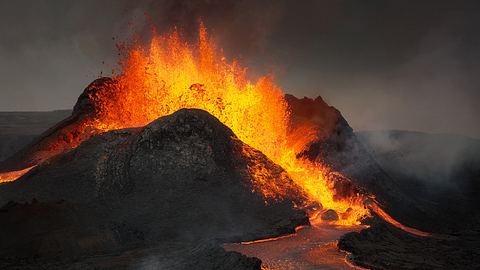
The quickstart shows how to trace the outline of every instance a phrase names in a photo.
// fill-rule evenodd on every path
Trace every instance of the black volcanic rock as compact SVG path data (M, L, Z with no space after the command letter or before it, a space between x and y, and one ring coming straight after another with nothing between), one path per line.
M61 200L44 203L33 200L26 203L18 203L11 201L0 208L0 249L0 257L5 260L19 258L68 258L75 257L81 254L94 254L101 251L117 249L119 244L112 230L97 225L105 223L104 214L96 209L89 209L81 205ZM3 262L0 258L0 267Z
M4 235L0 249L0 256L35 257L54 257L63 249L70 257L129 249L131 247L150 247L166 241L194 242L213 241L246 241L293 232L297 225L309 223L304 212L295 208L293 204L300 205L305 201L304 195L283 170L258 151L244 144L224 125L205 111L190 109L183 109L169 116L160 118L143 128L112 131L97 135L86 141L77 148L49 159L16 181L0 185L0 204L7 205L0 213L0 234ZM286 190L287 198L265 198L256 191L257 187L249 172L249 164L256 164L268 172L268 181ZM29 245L29 239L35 239L35 245ZM33 212L34 219L24 218Z
M227 252L217 244L210 243L162 242L154 247L146 248L134 248L124 251L120 251L107 254L83 257L72 260L59 257L55 260L44 260L39 258L26 260L4 259L0 259L0 269L31 270L38 269L61 270L76 270L83 269L114 270L151 269L172 270L204 270L208 269L225 270L261 270L261 262L258 258L248 257L236 252Z
M375 223L369 228L365 229L360 232L353 232L342 236L338 243L338 248L353 253L348 257L353 263L369 269L382 270L396 269L401 270L426 269L480 269L480 232L476 230L463 231L455 235L435 235L428 237L421 237L409 234L394 227L389 224L380 221Z

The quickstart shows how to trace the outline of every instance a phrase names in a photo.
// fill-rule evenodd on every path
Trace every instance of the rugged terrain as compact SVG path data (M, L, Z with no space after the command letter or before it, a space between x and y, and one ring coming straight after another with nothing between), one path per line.
M409 234L394 227L389 224L379 220L375 220L370 227L359 232L352 232L341 237L338 244L338 248L352 253L349 258L354 263L368 269L386 270L391 269L480 269L480 231L476 228L455 233L456 234L437 234L427 237L421 237Z
M156 121L144 128L113 131L101 134L73 132L86 114L96 112L88 98L82 94L73 112L59 111L48 113L0 113L2 159L9 157L0 167L6 171L13 165L22 167L39 160L48 160L16 182L0 185L0 236L1 266L25 269L30 267L65 268L66 263L74 269L96 265L105 269L153 266L163 266L167 269L209 269L259 269L259 260L220 250L218 242L248 240L290 233L296 225L308 222L304 213L293 208L293 202L300 203L302 195L280 200L271 197L265 206L263 197L253 194L251 189L259 189L248 176L248 163L261 163L269 173L265 176L297 193L296 187L280 168L259 152L238 141L229 129L205 112L194 110L184 110ZM292 110L292 129L305 124L315 127L315 136L309 146L301 155L311 160L319 160L348 176L350 181L338 183L337 190L347 192L362 190L373 193L393 217L406 225L433 233L433 237L421 238L407 234L378 219L371 220L373 226L358 233L346 234L339 242L339 247L352 253L352 262L374 269L399 269L478 268L479 224L478 196L480 179L480 144L477 140L451 135L437 135L399 131L354 133L340 113L321 99L300 99L287 95L286 99ZM89 86L91 92L101 91L103 85L109 83L108 78L97 80ZM72 140L85 143L73 151L67 147ZM194 259L188 253L199 254ZM26 157L24 163L15 163ZM58 258L65 258L57 264Z
M203 247L226 241L245 241L291 233L296 226L309 223L305 213L295 208L293 204L300 205L306 200L299 189L283 170L259 152L238 140L232 132L215 118L204 111L184 109L169 116L160 118L143 128L107 132L97 135L86 141L77 148L49 159L16 181L0 186L0 204L4 205L1 212L0 225L2 263L6 265L33 261L25 266L40 264L49 265L59 257L66 261L96 255L106 256L114 252L122 253L131 250L156 249L158 244L173 243L185 250L194 249L200 244L199 254L212 254L227 262L245 264L252 269L259 266L256 260L248 260L241 256ZM252 163L261 167L266 181L287 191L287 197L264 198L260 192L251 192L259 187L249 174L249 167ZM172 265L172 269L185 268L193 262L178 256L177 261L184 261L185 265ZM171 251L181 257L190 252ZM220 263L213 258L211 264ZM118 255L120 260L128 255Z

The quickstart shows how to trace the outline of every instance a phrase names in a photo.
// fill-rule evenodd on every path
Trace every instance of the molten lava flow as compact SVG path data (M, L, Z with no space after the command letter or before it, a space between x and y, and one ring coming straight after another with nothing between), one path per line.
M368 210L363 206L363 198L358 194L344 198L337 198L327 169L319 164L315 164L307 160L297 158L297 153L303 149L309 138L309 129L293 132L288 130L289 110L282 91L273 81L272 76L263 76L254 82L248 81L246 70L235 61L229 62L219 53L213 42L207 35L206 29L200 24L198 45L194 46L184 41L176 31L167 35L153 37L147 49L137 45L132 46L122 63L122 73L115 79L117 83L108 94L93 97L99 109L94 124L96 129L105 130L143 126L161 116L167 115L183 108L199 108L207 111L233 130L239 139L262 152L276 163L283 167L297 184L304 189L312 201L321 203L324 209L334 209L341 217L337 224L356 224L361 217L368 214ZM282 191L262 180L263 173L253 164L250 168L258 188L265 197L274 197L281 195Z
M393 218L388 214L380 207L379 206L377 202L373 202L375 203L368 203L368 208L369 208L384 220L391 224L392 225L402 230L411 234L424 237L433 235L430 233L421 231L414 228L409 227L402 224Z
M12 171L8 172L0 173L0 183L14 181L28 172L36 166L33 166L28 168L16 171Z
M351 264L346 257L348 254L339 250L337 246L337 239L346 233L363 230L366 226L339 226L324 224L312 224L312 226L298 228L294 234L281 237L240 243L228 243L223 245L223 248L228 251L234 251L250 257L256 257L262 260L262 269L276 270L295 269L362 269Z

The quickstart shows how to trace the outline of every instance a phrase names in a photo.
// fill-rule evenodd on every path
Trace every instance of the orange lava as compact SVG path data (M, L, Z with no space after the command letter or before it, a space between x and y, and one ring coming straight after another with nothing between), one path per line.
M248 245L262 243L268 242L275 241L291 237L294 237L299 230L304 228L307 226L302 225L295 228L295 233L293 234L281 235L283 236L268 238L251 241L247 241L241 242L239 243L243 245Z
M7 182L11 182L16 180L28 172L36 166L33 166L31 167L16 171L12 171L8 172L0 173L0 183Z
M431 236L431 234L429 233L418 230L404 225L400 223L389 215L380 207L379 207L377 203L369 203L368 206L370 209L383 219L394 226L402 230L411 234L424 237Z
M293 269L348 269L357 270L362 268L352 265L346 257L348 253L339 250L337 246L337 239L344 234L353 231L359 231L366 226L351 226L347 227L324 224L315 225L298 228L295 233L287 237L273 238L266 241L257 241L245 243L228 243L223 245L223 248L228 251L235 251L247 256L260 258L262 261L262 269L276 270Z

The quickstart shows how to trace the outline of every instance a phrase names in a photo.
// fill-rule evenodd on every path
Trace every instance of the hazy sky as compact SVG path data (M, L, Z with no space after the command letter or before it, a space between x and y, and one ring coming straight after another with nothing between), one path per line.
M402 129L463 134L480 138L480 5L480 1L427 1L389 0L285 1L167 0L155 1L105 0L77 1L18 0L0 2L0 111L23 110L47 110L71 108L84 87L103 72L107 76L116 62L115 43L125 37L132 28L141 29L145 22L145 11L161 31L176 24L190 33L194 31L197 17L201 16L224 48L227 55L238 57L256 73L274 72L277 81L286 92L299 96L321 96L341 111L354 129Z

